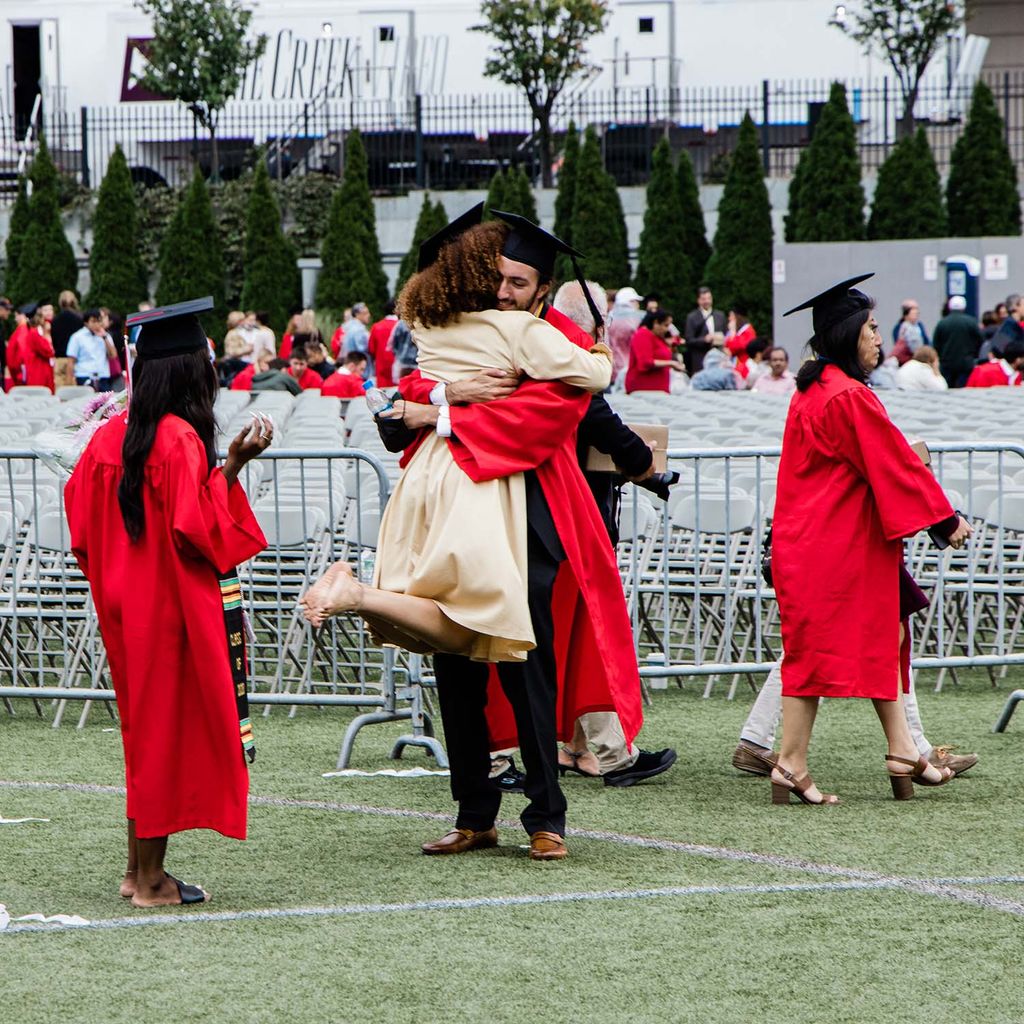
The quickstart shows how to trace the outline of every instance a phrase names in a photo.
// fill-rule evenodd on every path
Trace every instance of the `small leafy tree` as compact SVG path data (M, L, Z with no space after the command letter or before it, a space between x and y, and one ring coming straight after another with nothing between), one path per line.
M787 243L799 241L798 232L798 224L800 216L800 200L801 192L808 167L812 159L810 155L810 148L806 147L801 152L788 188L788 206L784 221L784 238Z
M288 234L300 256L315 256L319 254L325 227L324 211L329 208L334 193L338 187L338 179L333 175L318 173L291 174L282 182L274 182L284 212Z
M572 243L585 257L586 276L610 289L626 286L630 280L627 231L621 202L614 179L604 170L599 142L595 129L591 125L586 131L579 161L572 225Z
M256 165L249 197L244 253L244 281L241 294L241 307L248 310L265 310L270 314L271 326L278 331L284 331L289 308L301 300L301 286L294 247L283 233L280 212L271 184L265 161L261 160Z
M834 81L809 149L797 199L796 240L801 242L860 240L864 238L864 215L865 199L861 180L855 128L847 106L845 85Z
M644 222L639 245L635 285L643 294L658 293L662 306L680 315L692 299L692 271L682 232L683 214L678 188L678 182L667 137L663 137L654 148L651 175L647 186Z
M376 232L375 214L368 182L368 167L365 149L358 130L354 130L346 137L345 170L342 184L335 192L330 209L327 228L321 250L322 267L317 287L316 300L318 305L336 314L356 302L366 302L375 316L381 314L388 298L387 279L382 267L380 250Z
M219 338L222 333L225 313L225 284L219 237L208 189L200 170L196 166L191 183L177 209L163 238L160 260L160 276L156 294L157 304L164 305L210 295L214 297L214 309L199 316L210 337Z
M5 279L5 288L14 302L20 302L22 298L15 293L20 255L24 239L24 235L30 222L29 201L26 176L22 175L18 180L18 187L15 201L11 213L5 251L6 256Z
M901 139L879 170L868 228L868 239L903 239L943 237L947 226L940 179L934 158L923 129L919 128L915 134Z
M680 154L676 170L679 196L682 214L681 231L690 277L681 285L687 304L694 299L697 289L702 283L706 266L711 254L711 247L707 241L706 228L694 166L688 153L684 149ZM682 313L683 306L677 312Z
M482 23L471 30L487 33L493 40L493 49L485 65L485 75L523 89L536 121L544 188L552 186L551 116L555 102L568 83L595 68L587 60L586 43L604 29L610 12L610 0L481 0Z
M499 168L492 177L489 184L483 212L483 220L494 220L492 210L496 209L511 212L508 205L511 198L510 193L508 172Z
M956 236L1013 235L1021 234L1021 215L1016 170L1005 141L1004 127L991 92L987 85L979 81L975 86L968 122L952 153L946 193L950 233Z
M725 307L738 304L745 307L756 330L763 335L770 335L772 328L772 247L773 237L770 202L765 184L756 128L748 112L743 120L718 212L718 223L711 257L705 270L708 282Z
M555 201L553 233L568 244L572 245L572 220L576 189L577 171L580 150L579 135L574 122L570 121L563 147L561 168L558 175L558 187ZM555 272L556 279L562 281L569 279L572 275L571 261L563 254L559 254L556 259Z
M860 10L851 12L849 21L832 21L838 27L862 46L872 47L889 62L895 73L903 96L903 112L897 127L902 136L913 133L913 115L921 80L933 56L943 40L963 26L968 0L860 0Z
M140 82L144 87L159 95L182 102L210 135L212 150L212 178L219 179L219 155L217 139L217 123L222 110L239 89L247 68L264 53L267 41L265 34L248 39L252 13L240 0L135 0L137 6L153 19L153 36L148 49L148 64Z
M104 306L122 313L133 312L139 303L149 297L148 277L143 263L139 245L138 220L135 191L128 166L119 144L113 152L99 190L93 225L93 245L90 254L90 287L85 299L85 306Z
M248 172L230 181L208 184L211 204L220 242L225 284L225 301L227 308L234 309L240 305L245 273L245 244L247 229L249 204L253 181L253 172Z
M395 295L399 294L407 281L416 272L419 256L419 249L423 242L448 224L448 218L446 212L440 201L435 202L431 200L429 193L425 193L409 249L403 257L398 272L395 288Z
M513 204L507 208L505 212L514 212L536 223L538 222L538 213L532 185L524 168L520 165L514 169L510 168L508 172L507 200Z
M78 268L74 252L64 232L59 202L59 176L44 139L40 138L39 148L29 173L33 188L29 203L29 220L17 258L17 275L11 286L20 302L47 299L54 302L61 290L77 288Z

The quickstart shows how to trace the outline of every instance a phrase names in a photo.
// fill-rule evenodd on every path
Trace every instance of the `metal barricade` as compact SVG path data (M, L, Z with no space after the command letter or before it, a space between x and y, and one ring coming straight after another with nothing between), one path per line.
M667 503L653 503L642 490L627 489L621 508L620 566L632 616L641 675L649 685L667 685L667 678L706 677L705 696L720 676L731 675L730 698L743 675L755 686L755 675L768 672L781 655L781 635L775 592L765 584L760 574L761 547L774 510L775 482L781 447L767 447L670 449L670 467L682 474ZM1010 442L932 443L933 470L956 506L974 523L976 533L963 551L938 551L924 533L906 541L907 567L932 598L930 609L912 619L915 668L938 670L937 689L942 687L946 674L965 667L985 667L994 682L1012 665L1024 663L1024 651L1016 650L1024 622L1024 447Z
M267 548L238 569L249 623L250 702L268 712L275 705L342 706L369 709L350 723L341 744L339 767L346 767L357 732L370 723L410 720L413 732L397 741L394 756L408 744L428 749L442 767L448 763L424 704L419 659L374 644L360 616L338 615L313 631L301 616L298 599L332 562L343 559L355 565L362 580L372 579L380 518L391 491L387 468L377 456L356 448L281 448L271 449L245 467L239 478L268 541ZM105 654L86 580L72 555L63 505L62 482L32 451L0 452L0 670L6 678L0 696L10 712L14 697L42 701L58 700L53 726L59 726L69 700L84 702L78 724L83 726L92 701L101 701L113 715Z

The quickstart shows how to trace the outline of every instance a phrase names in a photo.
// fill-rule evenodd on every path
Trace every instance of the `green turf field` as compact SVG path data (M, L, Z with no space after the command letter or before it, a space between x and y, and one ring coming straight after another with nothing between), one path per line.
M135 911L115 894L123 861L123 805L119 739L102 709L94 709L86 730L51 729L22 701L15 719L0 710L0 782L83 784L81 789L0 785L0 817L49 817L49 824L0 825L0 899L11 915L75 913L104 928L0 934L0 1020L15 1022L340 1022L729 1022L900 1024L1024 1022L1024 834L1021 797L1024 709L1002 737L989 730L1014 680L994 691L980 672L936 696L922 677L919 698L929 738L980 752L982 763L963 779L899 805L890 798L880 730L867 702L831 702L820 715L811 767L822 786L841 793L841 808L771 807L768 782L734 772L728 761L752 696L700 698L702 684L656 693L641 740L647 749L676 745L681 759L669 773L643 786L617 791L574 776L566 781L572 827L592 834L569 836L570 860L552 865L528 862L518 827L502 827L500 848L451 858L424 858L418 844L447 830L447 779L322 778L334 765L347 714L310 710L258 719L249 842L241 844L198 832L173 838L168 868L211 891L214 902L201 910ZM357 742L353 767L381 769L401 725L371 727ZM508 797L502 812L514 820L523 798ZM403 763L431 766L422 751L411 750Z

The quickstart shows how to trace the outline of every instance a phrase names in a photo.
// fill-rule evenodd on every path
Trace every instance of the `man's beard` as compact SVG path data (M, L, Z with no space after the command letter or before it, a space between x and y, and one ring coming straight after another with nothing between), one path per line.
M511 301L505 303L500 299L497 300L497 308L501 311L532 311L538 303L538 296L540 289L539 285L525 305L520 306Z

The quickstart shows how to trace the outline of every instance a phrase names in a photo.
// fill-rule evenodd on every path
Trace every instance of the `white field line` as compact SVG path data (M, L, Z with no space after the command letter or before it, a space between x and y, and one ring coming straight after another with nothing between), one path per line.
M838 885L840 889L875 888L900 888L935 897L969 904L984 909L1024 916L1024 903L1000 898L988 893L962 887L967 884L995 884L1024 882L1024 877L1013 876L973 879L915 879L789 857L605 831L568 828L566 836L680 853L727 861L762 864L774 868L828 876L864 883L860 885ZM249 802L253 805L445 822L451 823L451 814L355 804L250 795ZM0 780L0 788L79 792L102 795L125 795L124 787L84 783L27 782ZM574 894L556 894L550 897L496 898L496 906L517 905L511 900L546 901L569 900ZM622 897L604 896L600 898L627 898L630 892L656 892L668 895L692 895L699 891L689 888L684 890L624 890ZM380 905L382 913L390 907L401 909L421 909L419 904ZM444 907L426 906L422 909L452 909L453 901L439 901ZM499 819L499 825L517 829L519 822ZM276 911L251 911L255 916L274 915ZM784 887L766 887L765 892L789 891ZM334 908L320 908L339 913L352 913L356 911ZM205 919L202 913L189 915L190 920ZM752 887L734 887L728 891L747 891ZM728 889L712 887L707 892L718 893ZM491 905L485 900L480 906Z

